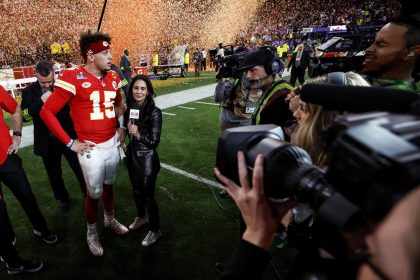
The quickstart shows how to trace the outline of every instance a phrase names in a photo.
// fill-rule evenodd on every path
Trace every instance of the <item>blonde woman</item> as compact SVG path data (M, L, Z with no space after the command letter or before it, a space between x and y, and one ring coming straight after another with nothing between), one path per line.
M324 136L324 132L331 124L337 115L344 113L340 111L324 111L322 106L308 103L301 101L297 95L293 100L297 107L293 112L294 116L297 120L298 126L292 138L292 142L306 150L311 157L315 165L324 166L328 164L328 157L326 151L326 146ZM305 84L313 83L320 84L342 84L348 86L371 86L362 76L353 72L349 72L345 73L341 72L335 72L324 76L322 76L308 80Z

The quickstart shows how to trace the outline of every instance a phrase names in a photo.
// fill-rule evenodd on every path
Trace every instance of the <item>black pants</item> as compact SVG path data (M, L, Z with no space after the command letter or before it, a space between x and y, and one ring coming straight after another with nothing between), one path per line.
M195 77L199 77L200 75L200 65L199 63L195 63L194 65Z
M64 202L69 201L69 194L65 186L64 181L62 177L62 173L61 160L63 154L66 159L74 173L79 183L82 193L86 196L86 186L79 162L76 153L69 149L56 138L50 137L48 143L47 156L42 157L45 168L53 191L55 199L59 200Z
M145 216L147 211L151 231L155 232L159 231L160 227L159 209L155 197L156 181L160 166L158 157L154 150L139 151L139 154L135 155L132 150L129 155L128 164L129 177L133 188L133 195L137 210L137 216L141 218Z
M293 86L295 86L297 78L299 81L300 85L302 85L304 84L305 68L300 67L294 68L296 67L292 67L291 72L290 84Z
M11 154L13 155L9 155L5 162L0 166L0 181L4 183L12 192L16 198L20 203L23 209L30 221L34 229L41 232L43 234L48 233L48 230L46 222L40 210L35 197L32 191L28 180L25 172L22 166L22 162L19 156L15 154ZM0 190L1 192L1 185Z
M3 195L2 190L0 185L0 256L2 256L5 262L9 264L13 264L18 262L19 258L13 244L13 241L15 237L15 234L11 225L10 220L8 214L6 205L3 199Z

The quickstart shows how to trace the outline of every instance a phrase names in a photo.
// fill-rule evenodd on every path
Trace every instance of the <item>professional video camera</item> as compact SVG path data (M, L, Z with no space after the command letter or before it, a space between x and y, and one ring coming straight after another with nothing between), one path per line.
M244 151L248 167L251 172L257 155L262 153L265 157L264 170L264 185L265 195L273 200L283 200L287 198L293 198L310 206L316 214L316 219L321 220L339 231L351 229L361 225L361 221L378 222L385 216L395 203L401 199L405 194L420 183L420 117L413 114L399 114L383 112L343 115L337 118L327 133L331 149L331 162L326 171L312 164L310 156L298 146L285 142L280 128L273 125L254 126L228 129L219 137L216 165L225 176L239 183L236 154L240 150ZM394 103L394 111L408 111L411 105L419 100L418 94L406 91L394 90L386 90L379 88L363 88L363 94L376 96L380 93L385 101L373 103L365 111L388 108ZM358 90L353 87L312 85L303 87L301 97L305 101L306 97L311 96L313 103L326 103L324 93L329 94L332 86L337 96L337 89L351 90L353 95ZM337 107L351 111L360 111L355 103L346 104L347 99L338 97L327 105L331 108ZM327 234L325 227L320 235ZM393 99L401 101L396 103ZM324 243L330 242L324 239Z
M215 62L220 67L216 76L217 79L223 78L238 77L236 76L241 73L235 73L235 70L241 67L243 63L246 54L246 50L243 46L234 47L230 45L224 47L224 57L216 57Z

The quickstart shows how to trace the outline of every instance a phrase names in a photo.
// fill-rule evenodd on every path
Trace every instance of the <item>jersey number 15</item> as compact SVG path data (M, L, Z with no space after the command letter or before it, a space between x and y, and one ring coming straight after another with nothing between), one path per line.
M93 120L101 120L105 118L115 118L114 104L114 100L116 96L116 92L114 91L103 91L103 111L101 111L101 98L100 91L93 91L90 96L90 100L92 101L92 106L93 112L90 113L90 119Z

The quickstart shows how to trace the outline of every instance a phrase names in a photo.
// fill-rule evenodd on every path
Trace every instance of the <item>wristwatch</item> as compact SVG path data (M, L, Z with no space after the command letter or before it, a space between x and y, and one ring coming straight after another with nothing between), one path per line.
M15 136L22 137L22 133L19 131L13 131L13 135Z

